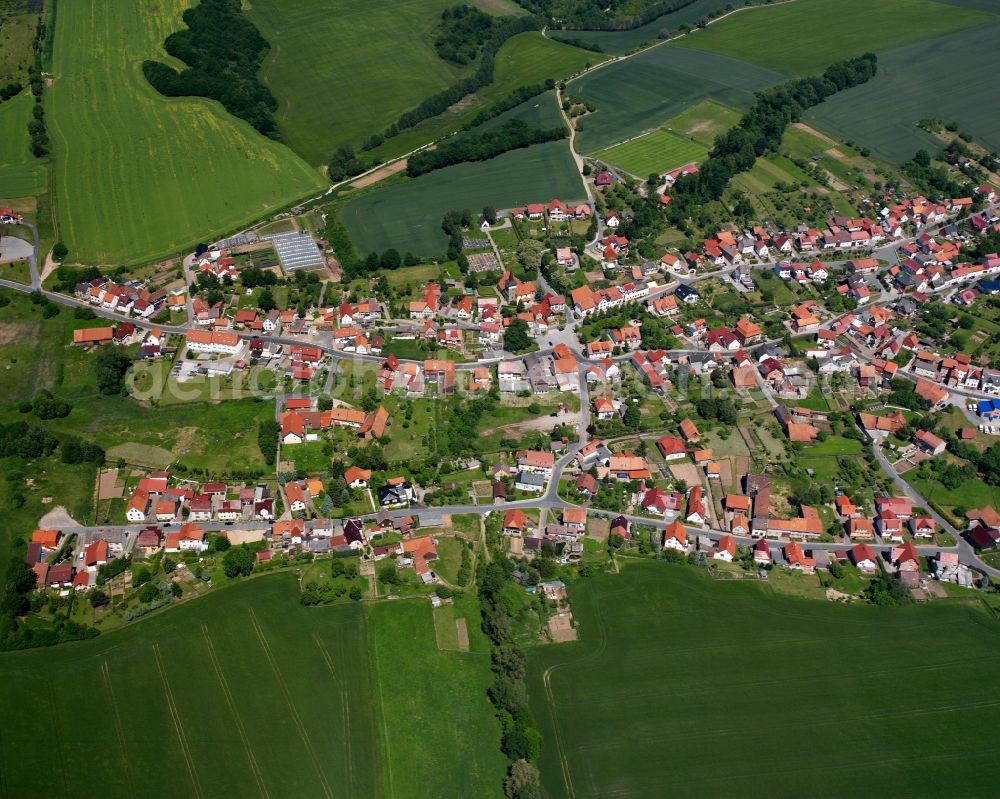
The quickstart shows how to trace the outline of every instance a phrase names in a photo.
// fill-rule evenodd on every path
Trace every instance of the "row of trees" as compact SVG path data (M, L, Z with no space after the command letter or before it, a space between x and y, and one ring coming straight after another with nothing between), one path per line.
M803 112L839 91L869 81L877 72L877 57L868 53L859 57L837 62L828 67L822 75L793 80L757 93L755 102L737 125L718 137L708 159L701 166L699 172L681 177L673 187L671 194L673 200L667 214L676 225L692 215L701 205L720 199L733 176L751 169L757 158L770 151L777 151L787 126L801 118Z
M516 644L513 631L514 610L505 594L505 588L515 566L507 557L499 556L484 568L481 576L479 594L483 630L492 642L491 665L494 679L487 692L501 723L502 733L501 748L510 761L508 776L504 786L506 796L512 799L532 799L542 796L538 772L532 764L539 756L541 745L541 738L528 705L528 696L525 680L526 669L524 653Z
M43 16L38 21L34 40L32 45L34 57L33 62L29 70L29 80L35 103L32 112L32 117L27 126L31 142L31 150L34 156L40 158L45 157L49 151L49 139L46 127L43 100L45 85L42 68L47 30ZM5 92L12 89L20 84L12 84L5 87Z
M601 3L590 0L517 0L520 5L533 13L541 15L554 22L564 29L577 30L599 30L622 31L640 27L662 16L690 5L695 0L661 0L642 7L631 0L605 0ZM636 10L637 4L642 10Z
M511 119L494 129L476 133L468 133L448 139L436 148L419 152L408 158L407 173L410 177L417 177L432 171L463 162L488 160L508 151L527 147L532 145L561 139L567 137L567 131L563 126L547 129L532 128L524 119Z
M510 17L496 23L490 36L483 44L478 67L473 74L458 81L450 87L427 98L414 109L401 115L383 134L383 138L391 138L427 119L437 116L464 97L493 82L496 54L508 39L520 33L541 29L544 25L539 18L532 16Z
M162 62L150 60L142 62L143 73L154 88L165 96L201 96L219 101L229 113L246 121L263 134L276 139L278 134L272 113L277 109L277 101L266 86L258 80L257 75L269 45L254 25L242 14L240 0L203 0L198 5L185 11L182 18L188 29L169 34L164 45L166 52L186 64L188 68L180 72Z

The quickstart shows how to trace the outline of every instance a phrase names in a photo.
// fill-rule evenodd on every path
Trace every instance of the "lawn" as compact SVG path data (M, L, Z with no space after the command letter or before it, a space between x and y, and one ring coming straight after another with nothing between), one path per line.
M949 489L936 480L930 479L913 479L908 480L927 501L949 509L960 508L968 509L980 507L987 504L996 506L1000 504L1000 488L989 485L978 479L967 481L955 489Z
M488 658L474 650L468 653L439 651L435 642L431 605L425 599L369 604L366 614L372 637L371 673L376 686L375 706L379 727L379 743L385 768L384 785L386 797L483 797L499 795L506 762L498 747L500 730L485 692L491 680ZM471 636L479 633L474 612L466 622ZM366 670L359 662L354 668Z
M438 560L434 564L434 569L444 580L453 585L459 585L458 574L461 567L462 551L466 546L465 538L452 536L442 536L437 539Z
M4 199L33 196L45 191L47 171L45 161L34 157L30 151L30 138L26 126L31 119L34 103L32 95L26 91L20 95L0 104L0 142L4 143L0 151L0 198Z
M0 84L5 85L14 81L28 85L28 68L32 61L32 43L35 35L37 23L40 15L36 13L12 13L28 4L18 2L0 2Z
M569 84L567 92L597 105L597 111L581 118L577 147L584 152L591 153L657 126L708 98L735 108L746 108L752 103L754 91L785 80L781 74L726 56L664 46L654 48L631 58L595 70Z
M863 444L855 439L851 439L836 435L830 435L823 441L817 441L816 443L804 448L803 455L830 455L853 454L861 452Z
M644 178L653 173L661 174L690 162L699 162L707 156L708 150L698 143L666 130L658 129L634 139L621 143L595 153L595 157L621 168L635 176Z
M991 15L978 11L948 6L928 0L797 0L748 13L736 14L678 41L677 46L726 55L790 75L818 74L835 61L871 52L888 50L990 21Z
M325 165L338 145L348 143L358 148L371 133L380 132L426 97L447 87L456 80L460 69L439 58L433 46L433 33L443 10L453 5L452 0L404 0L372 6L344 0L317 3L312 0L256 0L247 7L248 14L272 47L260 75L280 102L276 118L284 141L312 165Z
M907 160L922 146L933 153L941 147L941 141L916 126L917 120L936 117L944 122L957 121L960 130L969 131L987 150L1000 150L1000 127L996 123L995 82L992 77L1000 68L1000 49L995 46L1000 34L1000 23L980 26L880 54L878 75L868 83L845 91L806 112L805 119L843 140L851 139L870 148L882 158L898 163ZM914 69L919 69L924 77L919 81L912 81ZM986 97L993 97L994 101L981 102Z
M342 210L342 219L348 228L358 252L384 251L390 247L423 255L439 254L445 249L447 240L439 224L447 211L464 208L479 209L488 203L503 209L530 202L547 202L556 197L566 202L584 199L585 195L579 173L565 141L556 141L506 153L488 161L462 164L435 171L416 179L369 193L347 203Z
M1000 709L980 687L1000 675L998 638L982 632L996 623L980 609L943 603L899 608L842 605L778 595L764 583L714 582L692 567L630 561L623 575L602 574L569 586L580 638L577 642L529 650L529 695L544 741L540 767L550 797L644 797L661 795L665 785L684 796L865 797L876 795L931 797L944 795L991 796L1000 765L977 731L1000 720ZM914 691L901 705L896 688L913 681L930 690ZM762 752L781 756L782 768L760 770ZM627 652L628 676L617 680L608 676L621 673L622 655ZM969 725L967 712L975 712L978 724ZM915 753L920 753L920 768L913 768Z
M0 264L0 279L2 279L30 285L31 281L30 267L28 260L21 260ZM5 231L0 231L0 233L5 233Z
M101 264L139 263L179 252L216 234L226 232L322 187L321 175L282 144L267 139L211 101L193 98L166 99L155 92L142 75L141 64L145 58L164 58L162 47L165 37L182 26L180 14L190 4L184 0L109 0L98 15L89 2L62 2L57 15L53 70L56 79L46 94L47 120L54 147L60 233L72 260Z

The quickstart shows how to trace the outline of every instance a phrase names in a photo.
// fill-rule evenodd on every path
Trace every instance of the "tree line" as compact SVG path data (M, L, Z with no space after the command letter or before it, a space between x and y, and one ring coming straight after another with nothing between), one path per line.
M200 4L185 11L182 17L187 29L171 33L164 42L166 52L189 66L181 72L159 61L147 60L142 64L143 73L154 88L165 96L199 96L217 100L233 115L247 122L264 135L277 139L278 133L272 114L277 108L277 101L268 88L256 77L269 45L254 25L242 14L240 0L203 0Z
M518 4L534 14L538 14L554 22L558 21L558 26L564 29L588 30L624 31L640 27L662 16L690 5L695 0L663 0L653 3L637 13L618 15L624 7L634 8L635 4L632 0L541 0L517 0Z
M412 178L452 165L470 161L481 161L491 159L503 153L541 143L565 138L567 134L564 125L548 129L532 128L524 119L510 119L495 129L476 133L468 133L450 138L434 149L421 151L408 158L407 175Z
M47 29L43 18L39 18L34 39L32 45L34 57L32 64L29 69L29 82L35 102L32 112L32 118L28 123L27 127L31 142L31 150L33 155L38 158L44 158L49 153L49 139L45 122L43 99L45 84L42 72L43 56L47 34ZM4 91L12 90L20 84L10 84Z
M541 29L544 25L540 18L533 16L512 17L496 23L488 39L483 43L478 67L472 75L458 81L450 87L427 98L415 108L401 115L383 134L383 138L391 138L427 119L437 116L464 97L493 82L496 54L507 40L520 33Z
M524 652L516 645L514 633L514 609L504 590L515 566L507 557L499 556L482 570L479 593L483 630L492 643L491 666L494 678L487 693L500 721L502 730L501 749L510 761L507 778L504 785L505 795L511 799L527 799L541 796L538 770L531 764L540 756L541 738L528 705L528 695L525 683L526 668Z
M836 62L828 67L822 75L793 80L757 93L755 102L737 125L718 137L708 159L702 163L698 172L680 177L671 190L672 201L667 214L675 224L680 224L702 205L720 199L733 176L751 170L758 157L777 150L787 126L800 119L804 111L840 91L866 82L876 75L877 57L868 52L860 57Z

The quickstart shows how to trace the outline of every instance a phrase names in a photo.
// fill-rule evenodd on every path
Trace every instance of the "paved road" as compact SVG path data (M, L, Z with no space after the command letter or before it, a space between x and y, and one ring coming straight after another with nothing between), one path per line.
M882 450L878 438L872 440L872 450L881 468L893 481L898 491L909 498L918 506L925 508L929 515L934 519L938 526L954 537L958 543L954 550L958 552L962 563L970 565L994 578L1000 578L1000 570L991 567L984 563L977 555L973 547L962 537L961 532L951 525L949 521L935 511L928 501L910 484L896 472Z

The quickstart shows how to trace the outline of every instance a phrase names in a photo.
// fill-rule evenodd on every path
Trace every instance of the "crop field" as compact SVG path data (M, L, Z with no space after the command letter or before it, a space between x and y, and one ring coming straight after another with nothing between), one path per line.
M484 94L491 99L501 99L519 86L543 82L548 79L560 79L580 71L592 64L596 64L607 60L607 56L568 45L546 38L539 32L527 32L518 35L507 41L496 56L495 82L484 90Z
M311 164L325 165L337 146L347 142L357 147L372 133L382 131L402 113L416 106L426 97L450 85L460 70L439 57L434 49L432 33L444 9L453 5L452 0L406 0L372 5L342 0L318 3L313 0L256 0L248 5L248 14L272 47L260 75L280 102L276 118L284 141Z
M647 562L628 564L621 576L605 574L570 585L570 595L581 638L576 642L535 648L529 652L529 693L544 741L540 767L550 797L644 797L660 795L667 784L677 796L862 797L877 795L990 797L1000 773L1000 763L980 731L1000 722L1000 706L992 693L981 689L1000 677L1000 649L993 619L976 603L944 603L894 608L838 604L778 595L765 583L715 582L694 568ZM899 686L910 686L903 700Z
M73 260L99 264L139 263L178 252L204 238L232 229L321 187L322 176L282 144L268 140L209 100L163 98L148 85L140 69L143 59L163 57L163 38L181 26L180 14L190 4L184 0L155 3L150 0L110 0L98 9L91 3L74 0L60 4L57 17L53 71L56 78L47 93L48 124L54 144L60 232Z
M712 147L717 136L723 133L737 124L741 117L740 112L710 100L705 100L698 103L664 123L663 127L686 136L708 148Z
M522 119L534 128L547 129L565 125L557 103L555 91L548 91L528 100L482 124L476 130L481 131L493 129L512 119Z
M538 32L527 32L513 37L504 44L496 57L494 82L469 98L465 98L443 114L425 121L393 138L371 153L384 160L423 145L457 129L472 119L483 109L508 96L517 88L542 82L548 79L558 80L583 70L586 66L607 60L607 56L567 45L544 37Z
M941 142L915 125L922 118L936 118L946 122L954 121L989 150L1000 150L1000 127L997 123L997 109L1000 105L1000 91L994 78L1000 68L1000 26L999 22L973 28L880 54L878 75L868 83L842 92L805 113L806 120L841 139L851 139L870 148L882 158L897 163L910 159L918 148L926 148L932 152L940 148ZM913 80L914 69L921 69L921 81Z
M168 797L255 795L346 796L367 797L380 795L379 761L372 754L376 723L371 672L365 667L368 629L359 605L314 609L301 607L292 575L281 575L222 590L216 595L169 611L160 617L82 644L15 654L0 660L0 703L4 717L4 788L7 795L38 796L65 794L133 797L154 784L158 795Z
M819 74L832 62L870 52L880 52L991 21L991 14L925 0L796 0L794 2L734 15L678 41L677 46L727 55L790 75Z
M432 172L413 180L370 193L349 202L343 207L342 218L349 230L358 252L383 251L390 247L423 255L441 253L446 245L446 238L439 225L446 211L468 207L477 212L489 202L499 208L507 208L531 202L547 202L556 197L564 201L584 199L585 194L578 171L565 141L555 141L509 152L488 161L464 163Z
M10 199L37 195L45 190L47 173L45 161L35 158L31 153L27 124L32 117L33 97L28 91L0 104L0 173L0 199Z
M595 157L613 165L617 166L638 177L646 177L653 173L663 173L690 162L699 162L707 156L708 150L700 144L666 130L658 129L634 139L618 144L595 153Z
M498 794L506 762L498 748L499 732L484 691L491 678L487 658L479 653L440 652L436 646L429 602L406 602L307 608L300 604L294 576L288 573L253 579L85 643L5 655L0 661L0 710L4 718L2 790L8 796L100 795L113 798L141 795L153 785L162 797L291 796L393 798Z
M597 104L597 111L581 118L577 146L583 152L591 153L656 126L706 99L711 99L730 107L746 109L753 100L753 91L785 80L781 74L724 56L664 46L646 51L634 57L602 67L570 83L567 92Z
M661 31L667 30L675 33L681 25L693 25L702 17L724 8L728 3L723 0L695 0L688 5L659 17L644 25L630 30L616 31L582 30L552 31L551 35L557 38L576 39L599 46L605 53L622 53L646 43L651 43L657 40Z

